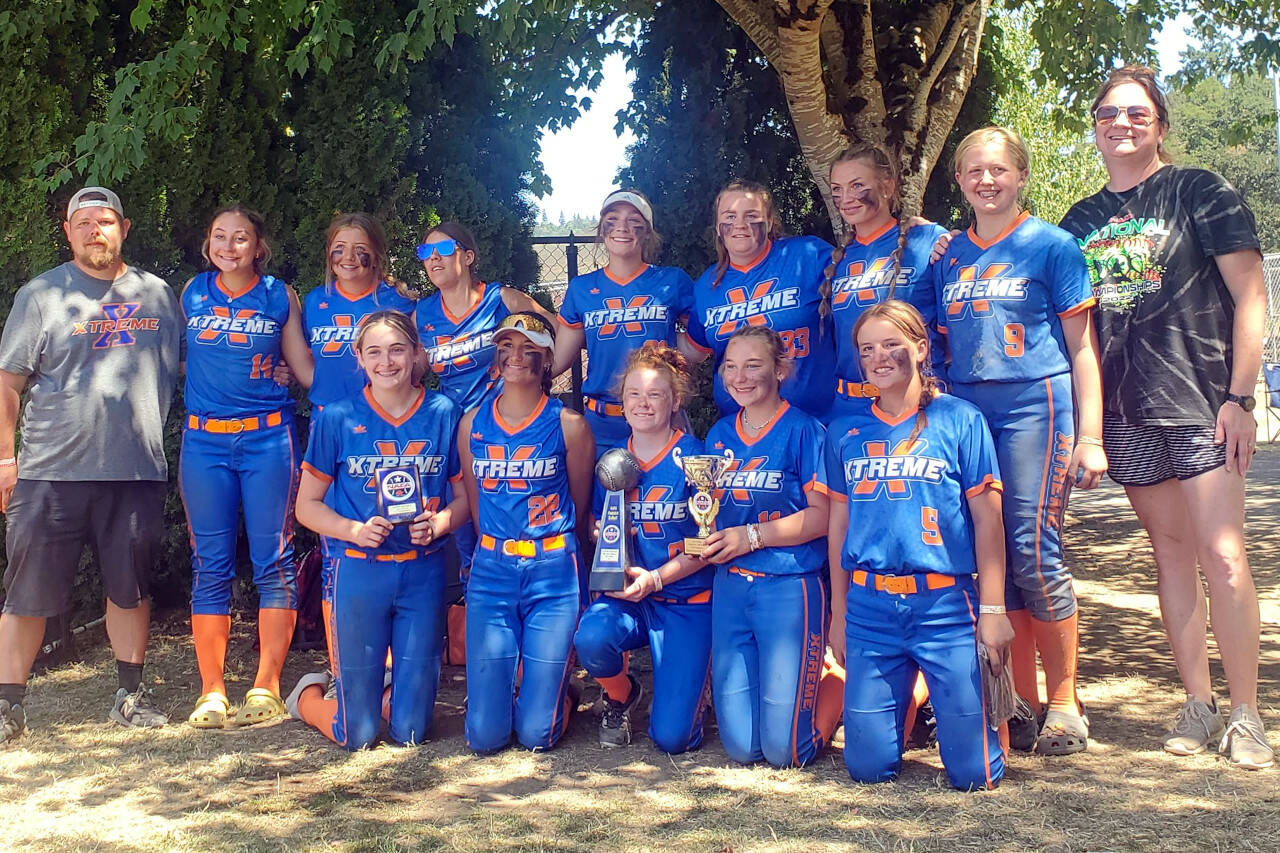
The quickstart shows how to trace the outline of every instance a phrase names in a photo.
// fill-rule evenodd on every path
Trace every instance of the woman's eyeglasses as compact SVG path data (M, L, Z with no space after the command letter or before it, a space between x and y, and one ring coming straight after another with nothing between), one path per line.
M1124 107L1120 107L1113 105L1105 105L1097 108L1094 112L1095 122L1100 125L1109 125L1114 123L1122 112L1126 115L1128 122L1135 126L1148 126L1153 122L1155 117L1153 111L1148 107L1139 105Z
M451 238L432 242L425 242L417 246L417 256L419 260L425 261L429 259L433 253L437 253L442 257L449 257L453 255L458 248L458 244L456 240Z

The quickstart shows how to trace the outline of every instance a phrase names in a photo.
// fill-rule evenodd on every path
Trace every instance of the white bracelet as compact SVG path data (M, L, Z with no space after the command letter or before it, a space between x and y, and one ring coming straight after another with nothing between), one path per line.
M1098 438L1090 436L1076 436L1076 440L1077 444L1086 444L1101 447L1103 446L1103 441Z
M0 467L7 467L16 466L17 462L16 457L9 457L7 458L0 459Z
M663 582L659 570L650 570L648 573L651 577L654 583L654 592L660 592L663 588Z
M762 546L762 538L758 524L749 524L747 527L747 533L750 547L753 552L759 550Z
M1006 614L1006 607L1002 605L980 605L979 609L980 615L1002 615Z

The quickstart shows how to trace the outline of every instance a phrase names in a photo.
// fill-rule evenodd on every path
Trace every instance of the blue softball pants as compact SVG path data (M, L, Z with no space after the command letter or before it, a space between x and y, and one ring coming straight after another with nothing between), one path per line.
M376 742L380 727L388 649L393 658L388 735L396 743L408 745L424 742L431 725L441 666L445 611L445 560L442 549L424 555L417 551L371 557L335 541L330 630L338 704L333 726L334 741L350 751L365 748Z
M529 557L505 552L504 545L535 546L534 542L495 541L484 536L475 551L467 587L466 630L467 685L466 742L472 750L486 754L508 746L513 730L520 744L530 749L549 749L559 741L567 723L566 693L571 671L573 633L580 612L577 546L570 534L538 542Z
M944 767L953 787L964 790L996 787L1004 774L1004 760L997 733L988 726L982 700L976 632L977 597L971 577L960 576L953 587L929 590L922 577L917 575L917 594L894 594L851 583L847 601L844 720L845 728L845 763L851 777L858 782L880 782L892 779L901 770L905 716L918 670L924 674L937 722L937 738Z
M1047 623L1072 617L1077 607L1072 578L1063 560L1061 528L1072 482L1068 470L1074 446L1074 412L1070 374L1023 382L956 383L953 393L978 407L986 419L994 439L1003 488L1003 517L1006 539L1006 607L1011 610L1029 609L1033 618Z
M295 500L300 468L300 456L294 424L286 412L284 423L241 433L215 433L189 427L184 431L180 461L179 480L192 543L192 613L222 615L229 613L241 506L243 513L260 608L297 609L298 603L293 544Z
M720 738L729 756L740 764L764 760L776 767L803 766L812 761L824 745L815 717L817 694L825 652L828 617L827 580L820 574L768 575L733 567L719 566L715 574L712 596L712 687Z
M678 754L701 746L710 672L712 615L710 601L690 603L650 595L637 603L601 595L582 615L574 641L580 662L593 677L618 676L624 669L624 653L649 645L653 666L653 696L648 730L651 740L664 752Z

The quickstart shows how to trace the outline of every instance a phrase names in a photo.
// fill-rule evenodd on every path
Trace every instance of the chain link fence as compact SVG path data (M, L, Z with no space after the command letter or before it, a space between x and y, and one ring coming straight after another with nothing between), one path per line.
M1263 343L1263 373L1260 377L1256 394L1263 415L1259 418L1261 435L1259 439L1269 442L1280 440L1280 253L1263 256L1263 269L1268 301Z
M603 245L597 243L594 235L579 236L572 233L566 237L535 237L531 241L539 263L539 280L531 289L532 295L540 301L548 302L558 312L570 279L606 266L608 258ZM577 410L581 410L581 385L586 363L585 351L578 362L569 372L558 377L553 384L553 393L559 395Z

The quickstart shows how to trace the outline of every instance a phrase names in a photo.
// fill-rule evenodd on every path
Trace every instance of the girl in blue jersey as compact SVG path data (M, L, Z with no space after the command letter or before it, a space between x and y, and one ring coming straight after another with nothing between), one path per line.
M584 418L549 396L555 329L538 314L519 312L507 316L494 332L495 368L502 387L463 417L457 439L466 488L479 538L467 584L466 636L467 696L465 735L469 748L486 754L507 746L513 733L529 749L551 748L563 734L571 708L566 696L571 670L573 634L579 612L579 562L575 526L589 519L595 444Z
M337 215L329 224L325 239L326 277L324 285L309 292L304 301L303 322L315 364L314 378L308 397L317 409L355 394L367 384L366 373L360 368L352 345L363 319L380 310L396 310L412 315L416 296L387 276L387 242L382 224L368 212Z
M550 319L546 312L526 294L514 288L480 280L474 272L478 257L476 239L466 227L456 222L442 222L431 230L417 248L417 254L436 292L422 299L417 306L415 317L426 354L428 367L437 377L441 390L466 411L477 406L497 379L493 370L494 350L493 335L499 323L512 312L534 312Z
M1015 132L991 126L968 135L955 150L955 177L974 212L973 225L953 239L933 268L938 298L938 322L951 350L948 374L954 394L978 406L991 428L1005 485L1003 504L1008 566L1007 600L1017 637L1013 654L1014 681L1019 695L1039 711L1035 656L1038 649L1045 674L1048 702L1039 734L1032 740L1033 727L1010 726L1012 746L1054 756L1086 750L1088 726L1076 697L1077 607L1071 576L1062 559L1061 526L1071 485L1093 489L1108 466L1101 444L1101 387L1096 338L1089 309L1095 303L1086 266L1074 237L1022 210L1019 196L1029 177L1029 153Z
M713 355L719 368L731 336L741 325L761 325L776 331L783 342L786 357L793 366L781 388L781 397L816 418L825 419L832 404L835 348L829 317L820 315L821 287L833 247L816 237L783 237L771 195L764 186L748 182L733 182L719 193L714 204L717 262L698 278L694 287L694 305L688 321L688 341L703 355ZM714 381L715 398L722 416L738 409L718 371Z
M651 266L661 249L661 239L653 225L653 211L647 199L633 189L611 193L604 201L595 234L608 253L607 266L570 280L558 317L561 328L557 336L554 371L559 376L586 349L587 363L583 386L585 415L596 439L597 453L625 444L629 431L617 393L620 371L631 353L649 341L677 345L677 321L689 314L694 283L679 268Z
M272 373L283 355L304 387L311 384L312 359L301 328L299 298L285 283L261 271L271 256L260 215L236 204L215 213L202 251L214 269L197 275L185 285L181 302L186 320L185 399L188 414L182 445L179 479L192 542L192 630L203 690L188 722L197 727L222 727L229 711L224 675L238 528L242 508L259 600L260 659L253 686L233 721L237 726L263 722L285 713L279 689L280 672L291 641L298 605L294 563L292 504L297 485L298 447L288 389L275 383Z
M303 468L297 508L297 519L332 542L334 555L329 621L335 697L324 699L328 673L305 675L288 699L290 713L349 751L375 743L381 723L388 650L394 659L387 716L389 739L400 744L422 743L430 728L439 676L444 633L445 575L444 539L468 516L454 441L461 411L449 398L416 385L411 378L420 347L413 321L401 311L376 311L361 323L353 347L368 384L347 398L332 402L318 413ZM396 525L384 515L377 471L394 468L418 481L420 512L410 520Z
M839 154L830 169L830 184L834 201L850 232L834 251L822 285L820 313L833 316L835 335L835 396L831 411L832 418L865 408L865 399L876 391L862 372L852 336L852 328L865 309L892 297L907 301L919 309L936 341L936 303L929 268L930 250L945 229L933 223L912 225L901 222L900 174L895 160L878 144L860 142ZM934 371L937 376L944 367L941 347L932 346Z
M527 294L496 282L483 282L476 276L477 242L467 227L455 222L442 222L430 231L417 249L417 254L436 292L419 301L414 315L424 349L425 369L435 373L441 391L466 411L479 405L496 381L493 365L494 351L493 335L499 323L513 311L534 312L550 318ZM464 578L469 569L476 540L473 522L469 522L458 530L454 543L458 553L460 575ZM456 599L457 578L450 578L450 599Z
M618 392L632 433L625 444L643 472L633 493L631 507L639 565L628 568L629 584L623 591L600 596L582 616L574 641L581 663L601 685L605 695L598 741L605 747L625 746L631 739L630 711L639 703L643 692L640 682L627 671L626 652L649 645L653 666L653 699L648 733L657 747L672 754L700 747L711 651L711 583L714 570L702 560L682 553L683 537L695 535L697 526L687 511L688 491L680 459L703 453L703 443L672 425L691 387L686 359L674 349L662 344L650 343L631 353L624 368Z
M720 372L725 387L740 410L714 424L706 437L706 453L726 456L732 461L720 481L717 529L707 540L703 558L716 565L712 596L712 687L721 739L730 758L743 763L765 760L775 766L802 766L812 761L829 738L839 718L837 710L820 720L818 690L822 674L828 616L827 581L823 568L829 499L818 480L824 430L819 422L779 396L790 366L784 341L769 327L749 324L733 334L726 346Z
M315 364L314 376L308 395L316 413L332 402L349 397L365 387L367 378L357 361L353 345L357 332L365 318L380 310L396 310L412 314L416 295L409 292L402 283L387 280L387 243L383 225L369 213L338 214L329 224L325 238L326 277L324 285L311 290L304 299L303 324ZM322 608L326 625L330 624L331 586L334 554L329 541L322 536ZM317 421L313 416L312 429Z
M905 716L918 670L923 673L932 695L940 754L952 786L966 790L995 787L1003 776L1003 752L984 712L977 643L985 644L994 672L1002 669L1013 631L1004 609L1004 562L999 475L992 440L979 411L970 404L939 392L928 372L928 335L920 313L904 302L889 299L864 311L854 329L864 372L879 391L873 405L831 423L826 442L825 480L833 501L828 540L832 585L831 648L845 664L845 763L852 778L861 782L887 781L900 771Z

